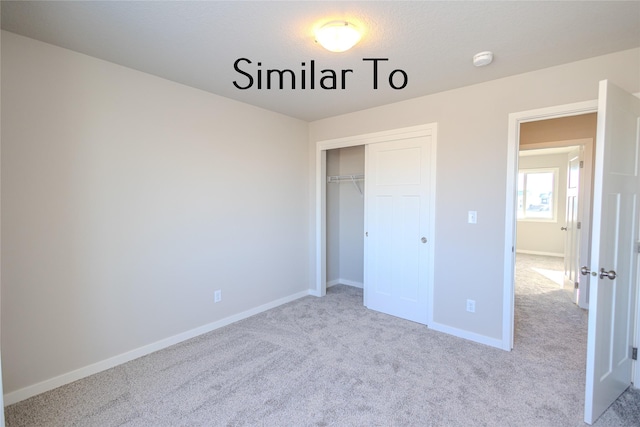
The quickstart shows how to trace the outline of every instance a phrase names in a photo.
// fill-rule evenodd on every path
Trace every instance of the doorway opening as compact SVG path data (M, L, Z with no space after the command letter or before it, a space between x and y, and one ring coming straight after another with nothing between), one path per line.
M327 288L337 285L345 285L363 289L364 279L364 173L365 154L364 145L354 146L327 150L326 155L326 271Z
M591 225L593 174L597 113L590 113L532 121L520 124L518 145L519 150L516 216L516 256L530 255L559 258L560 269L553 274L560 287L566 288L573 293L573 301L582 308L588 309L588 281L580 276L580 266L589 265L591 241L590 235ZM535 258L529 256L527 261L532 262ZM541 263L545 263L544 258L540 258Z
M591 217L591 202L595 140L597 125L597 112L535 120L519 124L517 182L516 235L514 275L517 280L514 293L518 293L520 283L535 283L538 279L557 286L557 291L567 291L567 296L572 295L573 302L584 309L588 309L588 281L580 277L580 265L589 265Z
M504 332L502 346L506 350L510 350L514 347L515 317L515 288L517 232L519 203L518 186L520 177L519 164L519 155L521 146L531 149L552 148L557 148L558 141L564 141L559 145L578 145L575 140L582 138L561 133L556 125L555 137L551 137L547 132L551 126L558 123L555 120L597 113L597 101L584 102L509 114L507 172L507 190L505 220L510 225L505 232L505 270L503 318L503 328ZM526 132L531 131L528 140L522 145L521 138L522 132ZM542 199L538 193L538 204L542 205ZM592 135L581 135L594 139ZM529 125L527 123L541 123ZM522 204L527 202L523 199ZM523 205L524 210L528 207Z

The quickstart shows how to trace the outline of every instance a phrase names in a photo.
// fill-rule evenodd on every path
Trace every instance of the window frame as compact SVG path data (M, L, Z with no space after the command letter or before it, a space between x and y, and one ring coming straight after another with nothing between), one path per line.
M518 202L520 189L519 186L520 174L549 173L553 173L553 193L551 218L529 217L526 216L526 176L525 178L523 192L523 205L520 209L519 202L516 211L516 220L519 222L537 222L558 223L558 202L560 170L559 167L539 167L537 168L520 168L518 171L518 175L516 183L516 202ZM520 217L521 212L523 216Z

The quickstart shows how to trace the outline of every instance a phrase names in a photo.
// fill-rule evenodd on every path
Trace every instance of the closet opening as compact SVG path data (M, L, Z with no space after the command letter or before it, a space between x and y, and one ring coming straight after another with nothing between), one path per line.
M365 145L355 146L326 150L326 280L327 288L340 285L363 288L364 278L364 185Z

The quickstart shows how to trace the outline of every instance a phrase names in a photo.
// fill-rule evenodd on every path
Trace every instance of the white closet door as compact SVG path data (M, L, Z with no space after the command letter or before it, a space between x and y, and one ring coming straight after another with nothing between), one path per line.
M428 317L428 292L433 268L431 264L432 238L430 234L430 224L434 209L430 202L433 184L431 180L431 136L419 136L406 139L371 144L367 145L366 164L366 267L365 286L367 308L420 323L426 324Z

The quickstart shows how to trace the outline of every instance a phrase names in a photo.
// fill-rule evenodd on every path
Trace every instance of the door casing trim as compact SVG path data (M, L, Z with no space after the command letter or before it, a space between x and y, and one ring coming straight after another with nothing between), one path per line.
M598 100L592 100L583 102L561 105L513 113L508 115L507 170L505 216L504 268L502 348L509 352L514 346L515 276L516 213L518 162L518 157L521 123L593 113L598 111Z

